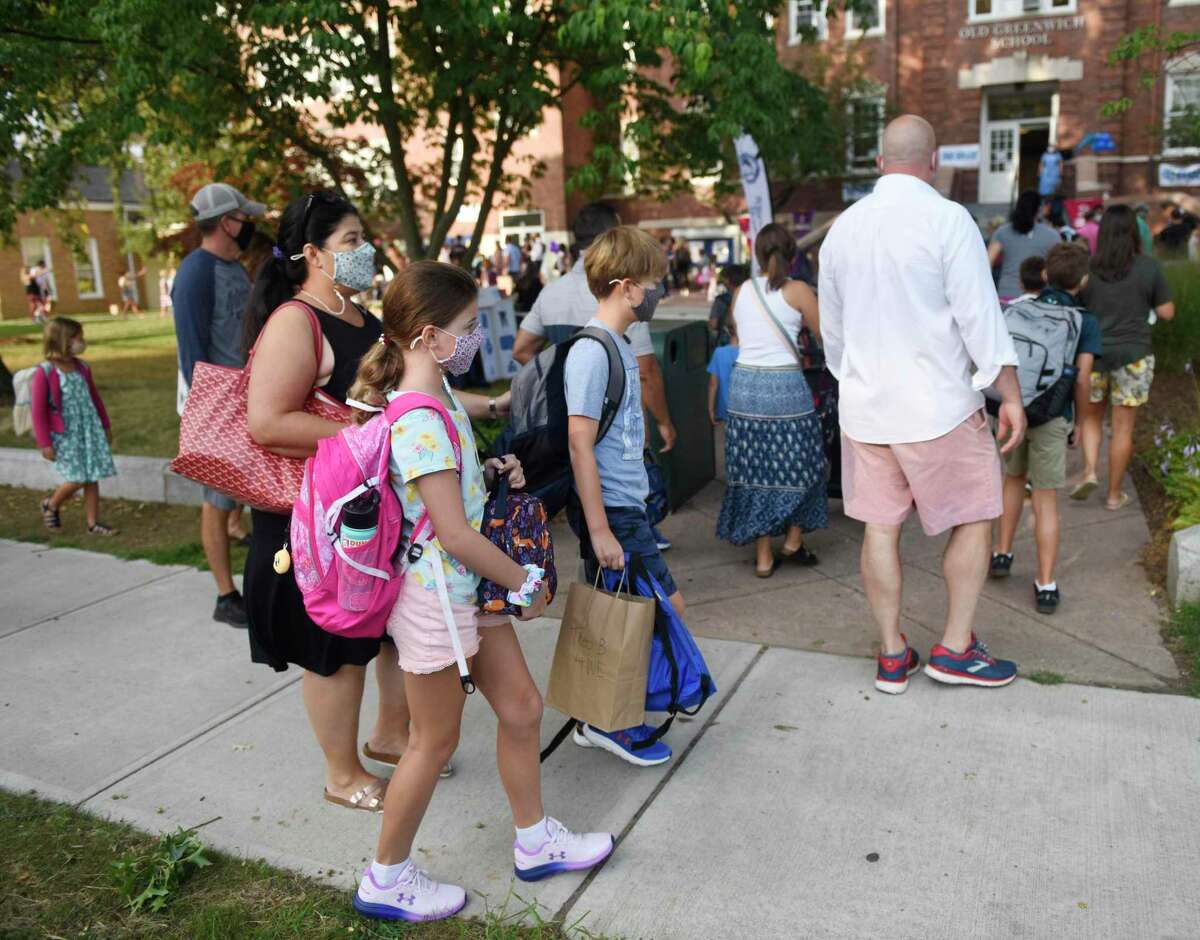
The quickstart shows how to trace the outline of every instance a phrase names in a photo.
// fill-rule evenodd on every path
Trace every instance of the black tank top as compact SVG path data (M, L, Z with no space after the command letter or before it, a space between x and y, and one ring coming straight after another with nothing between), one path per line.
M322 387L322 391L334 398L344 401L357 373L360 360L382 334L381 322L366 309L355 304L364 319L363 326L356 326L339 317L314 307L324 336L333 351L334 367L328 382Z

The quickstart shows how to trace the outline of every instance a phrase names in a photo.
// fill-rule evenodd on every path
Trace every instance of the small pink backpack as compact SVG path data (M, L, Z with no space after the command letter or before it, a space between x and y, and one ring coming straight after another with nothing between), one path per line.
M410 410L432 408L441 417L461 468L458 432L446 408L435 398L418 392L402 393L366 423L345 428L335 436L319 441L316 454L306 460L302 486L291 517L290 544L295 579L303 598L306 611L318 627L345 638L382 637L407 569L408 551L402 555L404 520L401 505L391 486L388 473L392 425ZM341 534L344 505L373 491L378 494L378 520L372 537L345 541ZM415 522L408 543L416 549L433 534L427 513Z

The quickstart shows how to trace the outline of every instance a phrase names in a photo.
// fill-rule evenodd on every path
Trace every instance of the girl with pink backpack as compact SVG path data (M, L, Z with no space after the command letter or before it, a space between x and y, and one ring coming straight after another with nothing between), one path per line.
M518 878L531 882L559 872L591 868L611 854L615 840L607 833L576 834L543 812L538 745L543 702L526 664L510 617L479 612L477 594L481 576L508 589L508 601L523 609L521 620L540 616L548 602L543 570L533 565L520 566L480 533L489 483L502 473L516 489L524 483L520 464L511 456L480 465L467 412L446 383L445 374L460 375L469 368L484 336L477 317L477 285L466 271L448 264L426 261L410 264L391 282L383 299L383 336L363 358L349 398L378 408L409 394L422 406L405 409L392 426L388 473L407 525L431 524L432 536L408 535L408 563L386 627L397 651L412 719L409 742L388 785L378 849L358 888L353 905L364 916L387 920L422 921L449 918L467 903L463 887L435 882L410 859L412 843L441 771L457 745L467 686L472 679L498 717L497 765L515 819L514 870ZM461 676L455 662L470 659L470 680Z

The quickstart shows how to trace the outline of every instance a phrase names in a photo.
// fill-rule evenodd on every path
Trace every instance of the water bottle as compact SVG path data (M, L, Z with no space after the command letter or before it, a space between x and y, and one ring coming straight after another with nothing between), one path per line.
M360 564L374 568L378 567L378 559L373 540L377 531L380 499L378 492L372 489L344 505L339 530L339 542L346 555ZM338 570L338 602L344 609L359 611L367 609L375 578L347 563L339 556L337 560Z
M377 532L380 498L377 490L371 489L343 506L339 535L343 548L348 549L360 546L370 541Z

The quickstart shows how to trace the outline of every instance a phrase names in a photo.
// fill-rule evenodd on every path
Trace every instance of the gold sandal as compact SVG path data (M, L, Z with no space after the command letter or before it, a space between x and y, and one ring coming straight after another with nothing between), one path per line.
M362 751L364 756L377 762L393 766L397 765L402 755L385 752L375 751L368 743L364 743ZM454 768L448 760L439 775L443 779L448 779L454 774Z
M332 795L326 788L324 792L324 800L336 805L351 809L377 813L383 813L383 804L387 786L387 780L377 779L372 783L367 785L356 792L348 799Z

